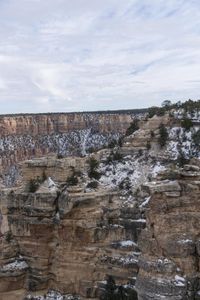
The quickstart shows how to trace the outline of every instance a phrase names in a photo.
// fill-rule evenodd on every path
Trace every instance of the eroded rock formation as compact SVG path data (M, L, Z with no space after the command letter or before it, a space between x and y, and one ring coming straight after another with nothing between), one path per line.
M2 172L9 167L15 165L19 162L24 160L47 155L49 153L58 153L64 156L69 155L84 155L87 150L92 147L97 149L102 146L108 144L113 138L117 138L126 131L126 130L136 112L131 112L101 113L71 113L27 115L0 116L0 171Z
M197 124L190 132L180 127L180 120L172 118L169 114L158 117L156 116L146 121L140 121L140 129L134 132L130 136L124 137L123 144L111 149L106 149L85 156L85 150L92 143L86 144L95 137L97 143L101 144L103 134L107 134L106 141L110 130L124 132L127 122L123 119L124 124L109 127L105 118L91 121L87 126L98 123L102 136L91 131L91 138L86 129L77 128L85 134L79 136L73 133L73 146L70 153L81 153L83 157L72 157L64 158L53 155L24 162L22 166L23 179L15 189L1 189L0 204L0 300L22 300L27 294L42 295L51 289L65 293L77 293L84 299L98 299L105 286L106 275L111 275L122 288L129 287L134 291L136 278L139 300L162 299L169 300L188 299L199 299L199 214L200 172L198 158L180 170L177 165L181 152L187 160L194 156L199 156L199 145L194 143L193 134L198 131ZM57 128L49 121L41 122L42 129L36 125L29 146L19 154L22 160L29 156L27 148L35 151L35 144L40 150L32 155L39 156L48 152L57 152L61 139L65 148L69 146L62 130L73 130L62 120L58 133L51 133ZM166 127L168 138L164 147L159 144L160 133L159 127L162 122ZM93 157L98 160L99 164L94 177L89 175L90 164L88 160ZM16 140L21 140L23 145L27 145L21 135L22 126L18 126L12 133L19 133ZM32 118L24 127L27 134L31 123L36 124ZM7 141L8 149L14 151L7 136L3 142ZM144 228L138 248L138 237ZM75 184L69 183L69 178L73 181L76 176ZM37 190L33 187L37 180ZM140 250L142 254L138 265ZM57 142L52 144L52 137ZM109 137L113 138L113 131ZM15 126L11 121L10 126ZM147 228L146 223L145 214L147 218Z
M75 187L65 187L61 188L63 179L59 178L60 186L48 178L35 193L26 192L26 184L30 177L26 164L24 178L25 186L12 191L7 190L1 194L1 210L3 221L1 226L2 234L1 240L0 281L0 299L4 300L17 299L22 300L27 293L43 293L50 288L66 293L77 293L84 299L91 299L98 298L107 274L111 275L120 284L134 284L138 269L137 260L139 252L136 242L140 231L145 225L144 220L140 221L141 215L137 205L127 208L123 206L118 192L102 189L87 192L79 185ZM43 160L42 167L46 164L45 169L48 175L52 173L51 165L47 160ZM33 162L29 164L30 172L34 175ZM61 160L66 169L68 158ZM35 162L36 174L40 160ZM76 163L80 167L80 162Z
M136 284L139 300L161 299L172 300L184 300L200 299L199 259L200 255L199 249L200 227L200 168L195 165L186 165L183 169L176 171L174 175L177 179L172 181L166 180L147 184L144 188L148 191L151 196L146 214L147 220L147 226L142 232L139 245L142 252L139 265L140 269Z

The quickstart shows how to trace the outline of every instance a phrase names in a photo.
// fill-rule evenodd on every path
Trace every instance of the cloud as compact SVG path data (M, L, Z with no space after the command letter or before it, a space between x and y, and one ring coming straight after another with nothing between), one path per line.
M0 97L1 113L88 110L128 108L136 108L159 104L165 99L177 100L191 98L199 98L200 72L199 64L200 60L200 33L199 28L200 18L200 3L196 0L191 1L181 0L129 0L125 1L113 0L76 0L72 1L60 0L1 0L0 6Z

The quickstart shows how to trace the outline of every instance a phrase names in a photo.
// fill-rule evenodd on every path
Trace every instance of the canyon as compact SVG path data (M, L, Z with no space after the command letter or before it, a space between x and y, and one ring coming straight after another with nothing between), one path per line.
M71 113L39 114L31 115L27 114L21 115L10 115L0 116L0 173L3 183L9 186L14 184L16 179L19 175L18 163L27 159L31 159L35 157L41 157L49 154L54 153L60 156L79 155L84 155L88 152L94 149L99 149L108 145L113 139L118 140L121 135L125 133L134 116L146 111L144 110L129 110L131 111L107 112Z
M160 116L156 115L150 118L144 113L137 114L139 127L134 129L129 135L124 134L136 118L135 113L97 114L61 114L26 116L4 116L1 120L1 140L3 144L9 140L9 151L2 149L2 179L7 169L15 165L21 171L13 186L5 186L5 179L2 183L0 198L0 300L47 299L114 299L139 300L162 299L169 300L182 299L186 300L200 299L199 265L200 167L200 149L195 139L200 129L200 114L195 115L195 120L191 118L193 124L189 130L182 126L183 112L170 111ZM161 147L161 123L167 131L165 145ZM34 151L29 151L24 142L30 133ZM52 140L58 141L61 136L67 136L60 149L57 141L52 147ZM108 298L110 278L115 298ZM38 141L44 138L48 140L48 147ZM13 150L13 160L8 157ZM69 134L72 138L68 144ZM115 143L108 147L114 139ZM93 151L88 150L93 146Z

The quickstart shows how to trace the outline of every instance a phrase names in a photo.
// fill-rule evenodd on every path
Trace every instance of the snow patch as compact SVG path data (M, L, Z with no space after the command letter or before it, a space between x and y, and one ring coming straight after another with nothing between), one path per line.
M26 262L24 261L17 260L13 262L7 264L2 267L2 271L11 271L20 270L24 270L24 269L28 268L28 266Z

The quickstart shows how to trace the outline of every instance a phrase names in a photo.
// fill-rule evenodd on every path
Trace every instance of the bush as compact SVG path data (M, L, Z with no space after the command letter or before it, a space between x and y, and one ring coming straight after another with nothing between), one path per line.
M197 132L192 135L192 138L195 145L199 150L200 148L200 128Z
M123 146L123 137L120 137L118 141L118 146L121 147Z
M188 132L193 125L192 121L190 119L186 118L184 118L181 122L181 127L185 128L186 132L187 130Z
M97 169L99 167L99 163L96 159L92 157L91 159L90 157L89 164L90 169Z
M113 161L121 161L123 158L122 154L117 151L113 153L112 157Z
M163 126L165 125L161 123L159 127L159 133L160 135L158 141L161 147L161 148L165 146L168 139L168 132L165 126Z
M78 183L78 177L79 177L83 174L79 171L76 171L74 167L71 167L72 173L72 175L68 177L66 181L67 185L72 186L76 186Z
M129 136L130 135L139 129L139 120L138 119L134 119L133 121L128 128L127 127L126 134L124 135Z
M43 177L39 177L39 176L35 179L30 179L30 180L28 184L28 192L33 193L35 193L38 189L41 184L47 179L47 176L44 170L42 176Z
M143 150L141 149L139 149L137 156L137 157L141 157L143 154Z
M89 167L88 176L91 178L95 178L93 179L99 180L101 176L101 173L97 170L99 166L99 162L94 158L91 158L89 161Z
M101 300L138 300L137 294L136 291L129 287L125 288L124 286L115 284L115 281L111 275L108 275L107 277L107 281L105 289L103 293L100 297Z
M28 186L28 192L31 193L35 193L38 189L40 185L42 182L42 181L39 177L36 179L30 179Z
M95 170L91 170L90 172L89 170L88 176L91 178L95 178L93 179L99 180L101 177L101 173Z
M172 106L172 102L169 100L164 100L161 105L163 106L161 107L164 107L168 109Z
M116 140L112 140L108 145L108 148L112 148L111 149L115 147L116 145L117 147L117 143L118 144Z
M57 154L57 159L61 159L65 157L60 153Z
M98 186L98 182L97 181L93 181L87 184L87 188L94 189L96 189Z
M180 150L179 153L177 160L178 165L181 167L182 167L190 161L185 157L185 156L182 150Z
M76 186L78 184L78 180L77 176L73 174L72 176L68 177L66 183L68 184L66 185L72 186Z
M150 107L148 110L148 117L151 118L155 115L159 116L163 116L165 114L166 108L164 107L157 107L153 106L155 107Z
M112 151L108 157L106 161L107 163L108 164L114 161L122 161L123 157L121 153L118 151L114 151L116 152Z
M88 153L94 153L95 152L95 148L93 147L89 147L88 149Z
M116 291L116 286L115 281L112 276L108 275L107 277L107 281L104 293L103 294L100 299L103 300L116 300L115 289Z
M126 177L126 178L122 180L119 184L119 189L122 190L130 191L131 189L131 183L129 177Z

